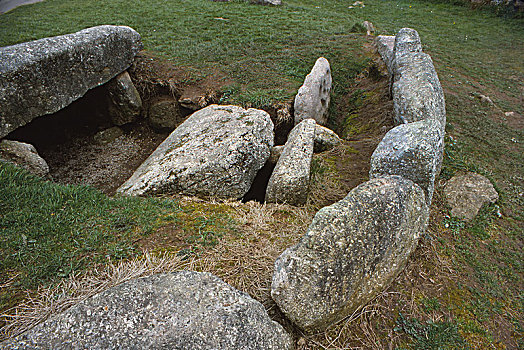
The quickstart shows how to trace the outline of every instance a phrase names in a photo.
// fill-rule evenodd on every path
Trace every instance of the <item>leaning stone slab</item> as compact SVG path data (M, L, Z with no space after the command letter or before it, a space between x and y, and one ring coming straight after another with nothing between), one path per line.
M306 77L304 83L299 89L294 102L294 111L295 125L303 120L309 118L313 118L318 124L325 125L327 121L327 116L330 99L330 94L332 83L331 71L329 61L321 56L316 62L311 72Z
M58 36L0 48L0 138L5 136L15 129L28 123L36 117L56 112L82 96L90 89L105 83L128 68L142 47L140 35L130 27L105 25L86 29L73 34Z
M280 325L269 318L262 304L230 286L211 274L185 271L151 276L129 281L98 294L77 304L66 311L42 323L25 333L0 345L6 349L186 349L198 350L203 349L291 349L291 338Z
M349 193L346 198L317 212L307 232L298 244L286 250L276 261L271 290L271 295L283 312L296 324L305 331L320 331L352 314L356 309L373 299L378 293L386 288L403 268L409 256L415 249L420 236L424 231L427 223L428 213L423 191L411 181L398 176L390 176L371 180L358 186Z
M400 30L396 37L395 45L393 69L394 73L394 77L392 89L395 121L399 124L407 123L427 119L435 119L440 122L443 130L445 129L446 121L446 115L444 94L437 74L430 56L422 52L419 35L414 29L405 28Z
M10 162L25 169L35 175L43 178L49 174L49 167L45 160L37 153L37 151L33 145L21 142L8 140L2 140L0 143L0 161Z
M167 138L117 191L129 195L142 195L166 193L179 193L207 197L230 198L240 199L248 192L256 175L269 157L274 137L273 124L267 112L255 109L246 109L236 106L227 106L211 105L192 114L189 118L170 134Z
M439 122L433 119L426 120L400 125L390 130L379 144L371 157L371 161L370 178L382 177L388 175L399 175L414 182L425 191L427 206L431 204L435 180L439 173L441 168L444 145L444 136Z
M494 203L498 200L499 196L491 182L485 176L470 172L468 174L455 176L448 181L444 189L444 195L448 204L451 208L451 215L468 221L473 219L484 204L490 203Z
M395 36L385 36L381 35L376 38L377 49L387 67L389 73L393 75L393 66L394 52Z
M110 113L113 124L120 126L135 121L140 115L142 107L142 101L140 96L127 71L126 71L113 78L107 85L107 89L112 103L110 106Z
M267 187L265 201L271 203L286 203L292 205L302 205L306 203L309 186L311 161L314 147L315 128L316 122L312 119L305 119L296 126L290 133L287 141L270 178Z
M341 140L335 132L330 129L317 124L315 125L314 148L314 153L318 153L326 151L331 149L335 147L341 143Z

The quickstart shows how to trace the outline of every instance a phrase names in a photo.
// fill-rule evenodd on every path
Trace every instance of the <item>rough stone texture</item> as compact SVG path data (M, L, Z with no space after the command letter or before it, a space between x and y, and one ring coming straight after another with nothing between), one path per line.
M428 207L431 203L432 197L434 190L434 182L440 171L442 162L444 143L444 136L439 122L432 119L399 125L388 132L379 144L371 157L370 179L387 175L399 175L414 182L424 190Z
M79 303L66 311L48 320L14 339L1 344L4 349L185 349L189 350L208 349L291 349L291 338L280 325L269 318L262 304L242 292L238 291L211 274L186 271L158 275L132 280L107 290Z
M324 125L327 121L327 116L330 99L330 94L332 83L330 65L327 59L320 57L316 62L311 72L306 77L304 83L299 89L294 102L294 111L295 125L303 120L309 118L313 118L319 124Z
M107 85L107 89L112 103L110 106L110 114L113 124L120 126L135 121L140 115L142 107L142 100L127 71L120 74L109 82Z
M364 21L362 24L363 26L366 30L366 34L369 36L375 33L375 28L372 22L368 21Z
M259 4L270 5L281 5L282 1L280 0L250 0L251 2Z
M266 192L265 201L271 203L286 203L292 205L302 205L306 202L309 186L311 161L314 147L315 128L316 122L312 119L305 119L296 126L290 133L281 155L269 180Z
M438 120L444 130L446 122L446 115L444 95L442 88L430 56L422 52L419 35L414 29L404 28L399 31L396 37L394 53L394 61L393 65L394 77L392 89L394 107L395 119L398 124L413 122L430 118Z
M451 215L457 217L464 219L468 221L473 219L484 204L489 203L494 203L498 200L499 196L497 192L489 180L483 176L475 173L470 172L464 175L455 176L449 180L444 189L444 193L447 203L452 208Z
M385 289L403 268L409 256L416 247L419 238L427 226L428 211L422 189L411 181L398 176L389 176L371 180L356 187L342 200L317 212L307 232L298 244L286 250L276 261L271 290L271 295L283 312L301 328L307 331L323 330L330 325L348 316L360 306L368 302L380 292Z
M100 131L94 135L94 139L97 144L102 145L107 144L112 142L124 134L122 130L118 127L113 127Z
M86 29L76 33L33 41L12 46L0 48L0 138L5 136L17 128L26 124L38 116L56 112L82 96L90 89L105 83L128 68L142 46L140 35L130 27L105 25Z
M276 165L276 164L280 158L284 149L284 146L282 145L278 145L280 146L276 146L272 147L270 154L270 156L267 162L272 165Z
M171 98L162 97L152 102L148 112L148 120L151 127L156 130L160 131L169 130L173 130L182 120L182 116L180 112L178 104L176 100Z
M395 42L395 36L383 36L381 35L376 38L377 49L382 58L385 63L389 73L392 75L393 73L393 67L394 51L393 53Z
M194 195L207 197L211 196L223 198L241 198L247 193L256 175L269 157L274 137L273 124L267 112L255 109L246 110L237 106L225 106L211 105L194 113L174 131L170 135L117 191L130 195L141 195L161 193L179 192L189 195Z
M340 144L341 140L335 132L330 129L317 124L315 125L314 148L314 153L322 152L333 148Z
M4 161L12 163L25 169L37 176L44 177L49 174L49 169L48 165L44 159L40 157L33 145L16 141L6 140L2 140L0 143L0 161Z

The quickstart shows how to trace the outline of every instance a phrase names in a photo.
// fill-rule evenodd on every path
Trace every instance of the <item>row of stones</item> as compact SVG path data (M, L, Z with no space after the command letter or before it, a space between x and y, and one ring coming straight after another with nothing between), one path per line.
M445 121L444 99L438 78L430 57L422 51L419 36L415 30L404 28L393 39L394 45L383 55L392 75L395 106L395 119L400 125L389 131L373 153L371 161L370 180L353 189L345 199L322 209L316 214L308 230L299 243L288 249L277 259L272 282L271 295L284 313L297 325L305 331L320 331L350 315L386 288L403 268L426 228L435 180L441 167ZM379 46L384 38L379 37Z

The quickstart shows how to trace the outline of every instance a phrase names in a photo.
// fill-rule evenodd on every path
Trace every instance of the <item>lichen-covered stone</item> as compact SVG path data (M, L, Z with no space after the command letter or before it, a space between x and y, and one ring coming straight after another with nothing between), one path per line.
M448 181L444 189L444 195L448 204L451 208L451 215L468 221L473 219L484 204L490 203L494 203L498 200L499 196L491 182L485 177L479 174L470 172L466 174L455 176Z
M332 83L331 71L329 61L321 56L316 62L311 72L306 77L304 83L299 89L294 102L294 112L295 124L299 123L303 120L309 118L313 118L318 124L325 125L327 121L327 116L330 100L330 94Z
M113 124L121 126L122 125L133 122L139 117L142 107L142 101L140 96L127 71L125 71L114 78L106 85L112 103L110 105L110 114Z
M7 349L184 349L190 350L225 349L291 350L291 338L280 325L269 318L262 304L230 286L211 274L186 271L134 279L100 293L81 302L62 313L55 316L16 338L3 343L0 347Z
M428 211L422 189L411 181L398 176L390 176L371 180L356 187L342 200L317 212L307 232L298 244L286 250L276 261L271 290L271 295L283 312L296 324L305 331L314 331L321 330L346 317L373 298L381 291L385 289L403 268L409 256L414 250L421 235L427 226Z
M393 73L394 45L395 45L395 36L389 36L379 35L375 40L377 47L377 49L387 67L389 74L392 75Z
M177 100L167 97L161 97L151 102L148 113L147 117L149 123L152 128L158 131L173 130L183 119L178 105Z
M83 30L76 33L43 39L0 48L0 138L37 117L56 112L82 96L90 89L105 83L128 68L142 47L140 35L130 27L104 25Z
M444 143L444 136L439 122L433 119L428 119L422 121L399 125L389 131L378 145L371 158L370 178L381 177L387 175L399 175L414 182L425 191L427 206L431 204L434 188L434 182L440 171L442 162Z
M335 132L330 129L317 124L315 125L314 148L314 153L318 153L326 151L331 149L335 147L341 143L341 140Z
M49 174L49 167L45 160L37 153L37 151L33 145L21 142L8 140L2 140L0 143L0 161L4 161L12 163L25 169L35 175L43 178Z
M254 178L269 157L274 137L273 124L267 112L255 109L246 109L236 106L227 106L211 105L192 114L189 118L170 134L167 138L118 190L121 193L131 195L142 195L164 193L179 193L207 197L232 198L242 198L250 188Z
M440 121L442 130L445 130L446 120L446 115L444 94L432 60L430 56L422 52L419 35L415 30L407 28L402 28L396 36L393 69L394 74L392 90L395 121L399 124L407 123L427 119L434 119Z
M286 203L292 205L302 205L306 203L309 186L311 161L314 147L315 128L316 122L312 119L305 119L293 128L284 147L271 176L267 187L265 201L271 203Z

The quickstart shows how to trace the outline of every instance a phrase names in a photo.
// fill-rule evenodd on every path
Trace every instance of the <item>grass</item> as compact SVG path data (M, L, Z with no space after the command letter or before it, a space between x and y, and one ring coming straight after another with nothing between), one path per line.
M365 1L365 8L347 9L352 1L287 0L281 7L251 5L239 0L223 3L205 0L181 1L65 1L50 0L19 8L0 17L0 46L71 32L102 23L130 25L141 33L146 49L189 72L193 81L217 72L227 76L222 102L262 107L278 101L289 101L318 56L327 56L333 67L334 93L330 117L333 122L346 112L346 137L363 132L353 121L372 98L368 92L353 88L360 72L373 63L361 47L368 41L356 31L361 20L373 21L378 34L395 34L401 27L413 27L419 31L425 51L432 56L446 95L448 118L445 159L434 200L430 228L406 269L388 290L354 317L315 336L301 335L309 348L445 348L500 349L523 348L523 208L524 140L522 127L524 79L521 56L524 51L524 20L498 17L492 12L430 0ZM111 257L111 261L135 256L142 241L155 241L157 254L187 250L192 269L210 271L262 301L273 312L268 290L274 257L300 237L311 217L311 211L252 204L191 202L181 203L163 200L108 198L89 188L65 187L43 182L2 165L0 228L7 239L1 241L2 302L4 307L19 302L22 291L34 291L36 287L52 286L73 272L85 271ZM474 221L467 223L451 216L440 191L446 180L463 171L474 171L489 177L501 195L498 204L484 207ZM165 235L180 235L183 241L166 244L155 230L166 222L174 228ZM317 160L315 177L337 169L329 162ZM495 105L481 103L480 94L489 96ZM505 116L504 112L515 112L516 117Z

